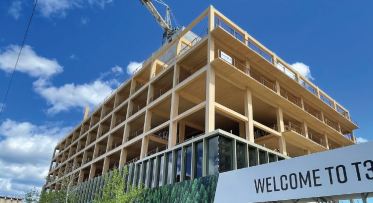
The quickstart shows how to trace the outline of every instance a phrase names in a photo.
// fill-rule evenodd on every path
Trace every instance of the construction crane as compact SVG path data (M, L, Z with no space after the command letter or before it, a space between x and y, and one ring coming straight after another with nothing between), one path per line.
M165 19L160 15L158 11L155 7L152 2L153 0L139 0L143 6L144 4L152 14L162 28L163 28L164 32L162 42L163 45L166 42L170 42L172 39L173 34L174 34L180 29L178 28L172 28L171 18L172 12L171 14L171 10L167 4L166 4L161 0L155 0L154 1L166 6L166 14ZM177 20L175 19L174 19L175 21ZM176 24L178 23L176 22L175 22Z

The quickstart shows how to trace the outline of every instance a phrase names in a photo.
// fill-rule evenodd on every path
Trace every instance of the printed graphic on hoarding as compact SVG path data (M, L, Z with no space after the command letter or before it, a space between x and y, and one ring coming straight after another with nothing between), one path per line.
M215 193L219 175L211 175L213 176L208 176L191 180L181 182L144 190L143 197L144 195L143 203L167 203L182 202L189 203L195 202L212 203L214 200Z
M279 201L284 200L331 196L349 194L355 194L369 192L373 192L373 155L370 150L373 149L373 142L366 143L309 155L258 166L238 170L220 174L219 180L216 192L215 202L220 203L233 202L237 203Z

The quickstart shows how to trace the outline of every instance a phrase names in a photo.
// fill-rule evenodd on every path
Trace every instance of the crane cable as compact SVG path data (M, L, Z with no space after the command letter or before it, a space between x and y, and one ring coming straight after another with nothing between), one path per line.
M9 92L14 75L16 70L21 53L27 36L34 13L37 5L38 0L35 0L35 2L31 17L30 18L30 19L25 35L19 52L15 65L8 87L4 100L4 101L1 108L0 113L0 117L2 113L4 108L7 97Z

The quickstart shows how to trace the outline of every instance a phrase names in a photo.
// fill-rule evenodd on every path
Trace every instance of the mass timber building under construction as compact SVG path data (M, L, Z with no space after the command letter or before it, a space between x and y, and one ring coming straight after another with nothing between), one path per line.
M138 179L145 181L147 188L221 172L324 151L355 144L353 131L359 127L351 118L348 111L316 86L226 17L211 6L187 27L179 30L176 34L136 70L132 77L120 86L86 118L58 143L53 154L47 179L46 189L59 189L58 182L66 174L79 173L78 183L92 179L109 171L114 167L122 167L130 163L142 163L144 173L139 172ZM150 173L151 168L159 172ZM213 140L219 135L219 140Z

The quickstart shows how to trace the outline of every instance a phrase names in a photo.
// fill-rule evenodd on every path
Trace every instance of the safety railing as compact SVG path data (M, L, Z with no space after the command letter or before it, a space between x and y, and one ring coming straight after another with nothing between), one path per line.
M129 98L121 97L120 98L116 103L115 107L117 107Z
M272 62L272 57L266 52L259 48L259 47L249 40L247 40L247 46L256 52L268 61L271 62Z
M218 18L217 18L215 27L219 26L225 30L237 39L242 42L246 45L251 49L256 52L260 55L265 59L270 62L272 62L272 56L270 55L265 51L260 48L254 43L249 40L250 39L245 39L243 35L234 29L222 20Z
M317 94L315 88L314 88L302 79L300 78L299 82L301 86L308 90L309 91L313 94L315 95Z
M161 139L168 140L168 138L169 132L167 131L166 131L159 133L154 133L150 135Z
M339 132L339 130L337 124L329 119L325 116L324 115L324 120L327 125Z
M329 143L329 148L330 150L339 148L341 148L337 146Z
M115 125L115 127L119 125L126 120L126 116L124 116L116 120Z
M308 132L309 139L317 143L322 146L323 146L323 139L318 136L317 135L310 132L309 134Z
M137 157L129 161L128 161L123 165L131 164L129 163L134 163L139 160L140 160L140 156Z
M168 144L166 144L160 147L158 147L146 153L145 156L146 157L150 156L157 153L165 150L168 149Z
M357 127L358 125L357 121L353 120L350 116L350 121L356 125Z
M218 18L217 17L216 22L217 22L215 26L216 27L220 26L222 28L232 35L237 39L242 42L245 43L245 39L242 34L241 34L226 23L222 20Z
M111 130L108 128L104 128L106 129L102 129L102 131L98 134L98 138L102 137L103 136Z
M184 140L180 142L179 139L177 145L181 144L194 139L199 137L205 134L206 133L202 133L200 134L199 134L195 136L193 136L187 139L184 139Z
M297 81L297 79L296 74L289 69L281 63L279 62L277 62L277 66L276 67L283 72L288 76L294 80Z
M286 99L299 107L301 107L300 100L300 99L295 96L287 91L283 89L280 89L280 95Z
M271 133L261 129L257 129L255 130L254 131L254 139L257 139L270 135Z
M184 70L182 73L180 70L180 74L178 78L177 79L177 84L181 83L183 81L192 75L196 72L204 67L207 63L207 58L205 58L203 59L190 69L187 71ZM181 71L181 66L180 69Z
M310 106L306 104L304 106L304 110L308 113L320 120L321 120L319 114L319 112L317 110Z
M95 120L94 118L90 127L92 127L96 125L98 122L99 124L100 119L99 118L95 118Z
M162 96L162 95L172 89L173 84L171 83L165 86L161 89L160 89L153 93L153 96L149 98L149 103L150 103Z
M116 142L115 143L108 147L108 151L110 151L120 146L121 144L122 146L122 140L120 140Z
M147 105L146 101L142 103L137 105L135 104L133 104L133 108L132 111L129 112L129 116L131 116L135 114L145 107L146 105L147 107Z
M142 83L136 84L136 87L132 89L131 94L132 92L132 95L144 86L145 84L141 82Z
M303 136L304 136L302 130L302 128L298 126L293 123L292 124L289 120L288 125L285 125L285 131L292 131L297 133Z
M333 102L326 97L326 96L321 93L320 94L320 99L333 108L335 108L333 106Z
M192 47L200 41L206 36L207 36L208 32L207 28L206 30L202 31L201 34L194 39L189 43L185 45L185 47L180 50L178 54L178 58L179 57L189 50Z
M140 129L134 132L128 136L127 141L128 141L142 134L143 134L143 129Z
M243 64L238 61L234 58L227 54L223 51L219 49L217 51L218 57L235 67L237 69L247 74L247 70L246 65Z

